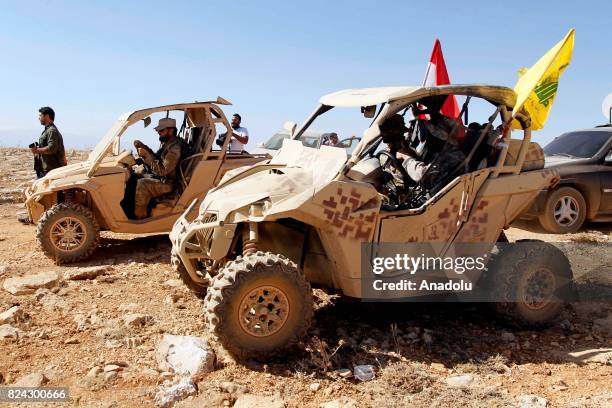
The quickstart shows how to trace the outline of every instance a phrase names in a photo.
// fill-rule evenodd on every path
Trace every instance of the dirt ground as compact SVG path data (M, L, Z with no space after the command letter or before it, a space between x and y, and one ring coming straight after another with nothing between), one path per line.
M610 302L612 289L612 236L610 225L591 224L581 233L559 236L513 228L506 231L509 239L536 238L561 244L570 260L576 277L580 300L567 307L558 323L544 330L526 330L504 324L484 305L430 304L367 304L315 291L317 302L314 322L305 343L284 358L264 364L253 362L238 365L215 346L218 357L215 371L197 378L198 393L175 405L181 407L232 406L241 392L269 397L267 406L308 407L365 407L494 406L612 407L612 306ZM0 339L0 385L8 385L31 373L44 373L45 386L69 387L71 402L52 406L154 406L154 394L163 383L173 379L173 373L159 371L155 356L156 346L164 334L207 336L204 326L201 301L181 285L169 264L170 243L166 236L133 237L102 233L102 246L87 263L58 266L42 254L36 243L34 226L17 223L15 214L23 209L17 189L20 184L32 178L31 157L25 149L0 149L0 284L8 278L48 271L66 274L87 266L110 265L109 272L92 280L65 280L52 290L15 296L0 288L0 313L18 304L30 318L17 325L21 333L18 339ZM340 370L363 364L375 366L375 379L364 382L341 376ZM87 382L87 373L93 368L112 364L122 367L102 383ZM128 326L120 319L137 312L147 317L144 324ZM452 386L446 379L467 373L465 386ZM84 152L68 152L69 162L83 160Z

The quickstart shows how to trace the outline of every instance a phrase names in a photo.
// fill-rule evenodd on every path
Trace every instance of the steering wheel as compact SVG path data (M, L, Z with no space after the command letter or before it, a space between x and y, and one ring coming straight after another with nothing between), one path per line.
M401 175L403 184L406 186L415 184L414 183L401 163L393 154L386 150L382 150L377 152L375 156L379 161L383 170L390 168L394 169ZM381 160L382 156L386 157L385 161Z

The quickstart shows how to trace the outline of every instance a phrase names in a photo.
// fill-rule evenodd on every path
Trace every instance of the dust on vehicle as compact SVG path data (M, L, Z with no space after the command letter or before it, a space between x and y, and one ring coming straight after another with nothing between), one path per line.
M431 88L410 87L376 88L343 91L321 97L320 104L305 124L310 124L319 116L338 106L360 109L366 104L379 107L378 113L354 153L348 160L341 149L323 147L317 150L305 147L297 140L289 140L272 160L225 178L200 204L198 217L190 223L185 216L178 219L171 233L174 264L184 277L189 275L192 287L205 293L205 313L209 327L227 349L237 356L266 358L293 344L305 334L313 315L311 284L359 298L363 295L360 254L363 246L384 243L436 242L445 244L437 255L444 255L453 243L484 243L491 251L498 240L504 240L503 231L531 202L541 189L555 184L559 180L556 170L544 169L540 146L530 141L529 120L524 111L520 117L524 125L523 140L511 139L509 128L501 134L495 147L490 147L488 161L471 161L480 144L486 143L497 119L509 124L516 99L513 89L495 86L457 85ZM494 113L471 137L476 139L461 166L444 180L437 191L424 191L402 177L396 160L384 149L380 126L388 117L421 103L428 97L444 97L448 95L464 95L488 101ZM513 277L496 282L499 291L517 291L516 285L532 283L528 274L538 272L558 284L572 278L567 259L562 268L547 267L546 262L551 252L562 259L566 258L549 244L540 243L537 252L522 253L521 248L500 252L495 262L504 257L515 259L528 256L533 269L503 269ZM554 318L563 305L554 297L556 286L535 304L506 303L499 310L528 323L539 324ZM296 139L308 126L304 126L294 134ZM469 163L478 163L478 167L470 167Z
M270 156L228 152L229 137L220 148L214 142L219 133L231 132L231 127L221 107L232 103L220 97L213 101L175 104L144 109L126 113L119 118L89 155L86 161L53 170L26 189L26 206L33 222L37 224L37 239L44 253L58 263L78 262L91 255L99 244L99 231L106 230L118 233L140 234L169 232L173 224L194 199L200 199L230 170L254 164ZM182 115L182 124L177 136L181 139L183 150L177 170L177 178L172 191L149 202L147 218L137 219L130 214L130 201L133 206L135 158L130 151L121 149L121 139L128 128L142 121L146 127L151 121L150 116L157 113Z

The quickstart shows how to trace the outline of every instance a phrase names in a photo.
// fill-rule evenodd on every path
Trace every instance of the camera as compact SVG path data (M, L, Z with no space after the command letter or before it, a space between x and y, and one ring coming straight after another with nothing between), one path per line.
M38 143L36 142L32 143L28 146L31 149L37 147L38 147Z
M227 133L224 133L219 135L215 142L219 147L222 147L225 142L226 136L227 138Z

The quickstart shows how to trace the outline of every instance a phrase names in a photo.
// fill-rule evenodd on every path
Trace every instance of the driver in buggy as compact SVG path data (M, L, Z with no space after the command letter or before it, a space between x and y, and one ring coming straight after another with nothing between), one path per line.
M174 190L177 173L177 167L181 159L182 147L181 142L177 136L176 119L168 118L162 118L155 129L158 133L161 144L160 149L155 153L147 146L139 140L135 140L134 144L141 159L139 163L145 165L145 170L136 175L138 178L136 183L134 209L134 214L137 219L147 218L148 212L148 207L150 200L168 193Z
M465 159L465 155L459 148L455 134L458 125L452 120L441 115L438 110L430 110L420 111L415 108L415 116L426 113L430 115L430 120L417 120L416 126L420 126L420 130L426 145L420 155L410 146L410 142L405 138L405 134L411 131L405 125L404 117L399 114L395 114L385 120L380 128L383 140L388 146L391 152L401 164L403 176L408 178L404 184L411 187L419 187L422 192L432 194L433 190L440 187L438 184L454 172Z

